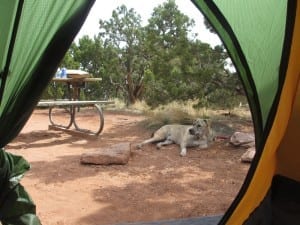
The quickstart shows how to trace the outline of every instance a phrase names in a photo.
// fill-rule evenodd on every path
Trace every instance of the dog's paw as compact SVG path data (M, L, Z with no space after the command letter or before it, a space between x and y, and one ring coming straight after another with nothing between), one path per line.
M208 148L208 144L207 141L205 141L201 143L200 142L199 147L200 149L204 149Z
M180 156L184 157L185 155L186 157L186 150L182 150L180 153Z
M159 144L157 144L156 147L157 150L160 150L161 149L161 145Z
M141 149L142 147L142 145L141 144L137 144L136 147L136 149Z

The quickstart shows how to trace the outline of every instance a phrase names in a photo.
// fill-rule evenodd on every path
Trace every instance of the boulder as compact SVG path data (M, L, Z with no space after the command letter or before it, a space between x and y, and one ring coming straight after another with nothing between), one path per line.
M247 150L241 157L241 161L244 162L252 162L252 161L254 157L256 152L255 147L252 147L248 149Z
M120 164L122 165L127 164L130 157L130 143L125 142L127 143L121 143L110 146L111 147L101 148L91 152L83 153L80 160L82 164L94 164L103 165Z
M250 148L255 146L255 138L253 133L235 132L230 138L230 143L235 146L245 147L246 148Z

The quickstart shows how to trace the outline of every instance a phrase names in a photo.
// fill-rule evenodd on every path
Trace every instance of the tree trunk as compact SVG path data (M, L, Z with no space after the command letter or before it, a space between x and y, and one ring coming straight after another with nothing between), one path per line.
M135 98L133 90L134 90L134 86L131 74L129 71L126 76L126 84L127 88L128 100L128 104L130 105L135 103L136 102L136 98Z
M131 73L127 73L126 80L127 91L128 97L128 104L131 105L135 103L140 97L144 88L143 78L142 76L138 83L139 84L135 85L132 78Z

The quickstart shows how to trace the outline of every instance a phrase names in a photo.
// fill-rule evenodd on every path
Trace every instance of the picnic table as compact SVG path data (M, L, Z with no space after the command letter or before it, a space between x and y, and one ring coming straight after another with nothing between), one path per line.
M75 129L80 132L93 135L98 135L102 132L104 125L104 117L101 105L109 104L113 104L113 101L90 101L80 100L80 94L81 90L85 88L87 82L97 82L101 81L101 78L94 78L86 72L78 70L67 70L67 77L56 77L52 79L52 83L62 83L66 85L68 94L68 98L61 100L41 100L38 104L38 106L45 107L49 107L49 115L50 127L58 128L66 130L70 129L73 124ZM78 124L76 118L77 113L81 110L81 107L93 107L97 113L99 118L96 130L82 129ZM52 113L57 109L64 110L64 115L69 118L63 123L59 123L54 119L56 114Z

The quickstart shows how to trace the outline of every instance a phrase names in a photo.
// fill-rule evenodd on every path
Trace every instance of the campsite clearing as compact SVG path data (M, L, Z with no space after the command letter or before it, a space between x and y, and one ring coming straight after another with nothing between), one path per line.
M226 141L214 143L209 149L203 150L192 149L188 151L187 157L179 157L179 147L175 145L163 147L160 151L156 150L155 145L145 145L142 150L135 150L135 144L151 136L151 131L144 128L139 121L145 120L144 116L127 112L105 111L105 123L103 133L97 138L90 138L84 135L72 135L62 131L48 130L48 110L35 110L28 122L16 139L6 146L6 150L15 154L24 156L31 164L31 170L25 174L22 183L33 199L37 206L37 213L43 225L70 225L74 224L87 225L115 224L123 222L148 221L194 217L220 214L224 213L240 189L249 166L240 162L240 157L246 150L229 146ZM114 165L108 166L84 165L80 164L80 157L82 153L122 142L131 142L131 156L128 165ZM235 124L241 129L252 129L252 124L239 121ZM93 121L93 117L88 117L85 122Z

